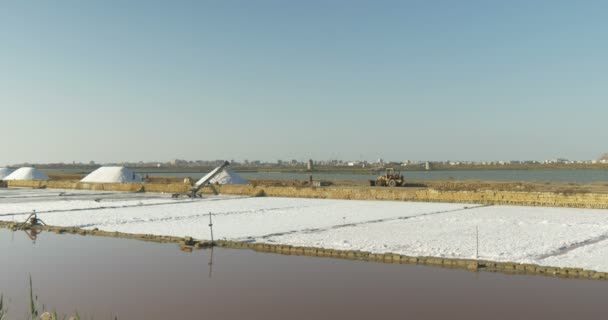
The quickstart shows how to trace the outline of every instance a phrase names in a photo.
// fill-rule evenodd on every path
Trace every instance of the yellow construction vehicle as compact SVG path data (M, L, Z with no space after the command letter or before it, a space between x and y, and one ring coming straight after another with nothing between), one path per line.
M400 172L395 172L394 168L385 168L385 174L378 177L376 181L370 179L370 185L374 186L385 186L392 187L403 186L405 182L404 177Z

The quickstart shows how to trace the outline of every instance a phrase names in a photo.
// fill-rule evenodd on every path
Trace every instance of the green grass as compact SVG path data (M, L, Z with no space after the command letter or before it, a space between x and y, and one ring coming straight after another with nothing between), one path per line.
M68 319L68 315L59 316L56 310L52 312L45 311L45 306L43 305L39 308L38 296L34 293L33 284L32 278L30 274L29 281L29 306L28 315L26 315L24 319L31 320L40 320L42 315L50 314L50 320L64 320ZM8 320L8 309L4 302L4 298L3 294L0 294L0 320ZM80 314L75 309L73 317L78 320L82 320ZM118 317L114 317L113 320L118 320ZM92 317L89 319L93 319Z
M7 318L7 312L8 312L5 306L4 305L3 295L0 295L0 320L6 320Z
M30 273L29 279L30 299L30 314L32 319L35 319L37 316L38 318L38 313L34 299L33 290L33 288L31 275Z

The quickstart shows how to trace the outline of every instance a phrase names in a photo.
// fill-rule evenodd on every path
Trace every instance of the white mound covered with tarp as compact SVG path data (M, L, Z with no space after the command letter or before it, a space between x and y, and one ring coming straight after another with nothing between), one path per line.
M91 173L81 180L81 182L96 183L138 183L142 182L142 178L129 169L124 167L116 166L110 167L101 167Z
M13 170L9 168L0 168L0 180L4 179L6 177L11 174L14 170Z
M49 177L45 173L38 169L30 167L23 167L16 170L7 176L2 179L5 180L49 180Z
M224 185L228 184L235 185L245 185L249 183L239 175L233 171L228 169L223 169L222 171L208 181L209 184L215 184ZM196 183L197 186L201 184L208 178L205 176Z

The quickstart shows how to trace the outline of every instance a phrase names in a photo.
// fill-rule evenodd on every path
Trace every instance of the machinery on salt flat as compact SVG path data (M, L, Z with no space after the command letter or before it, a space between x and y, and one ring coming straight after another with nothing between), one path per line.
M196 182L194 186L190 191L188 195L191 198L196 198L198 193L202 187L203 187L209 183L211 179L212 179L224 170L230 163L226 160L224 163L210 172L198 181Z
M394 168L387 168L384 175L382 175L375 180L370 180L370 186L385 186L392 187L403 186L405 182L404 177L400 172L395 172Z
M33 210L33 211L26 219L25 223L29 223L33 226L37 226L46 225L42 220L38 218L36 211L37 210Z

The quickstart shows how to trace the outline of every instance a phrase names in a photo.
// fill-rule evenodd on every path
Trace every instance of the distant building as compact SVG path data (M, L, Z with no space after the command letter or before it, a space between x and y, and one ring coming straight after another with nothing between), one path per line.
M571 162L567 159L561 158L556 158L558 159L545 160L544 163L547 164L566 164Z
M307 165L307 169L308 171L312 171L313 169L313 160L311 159L309 159Z

